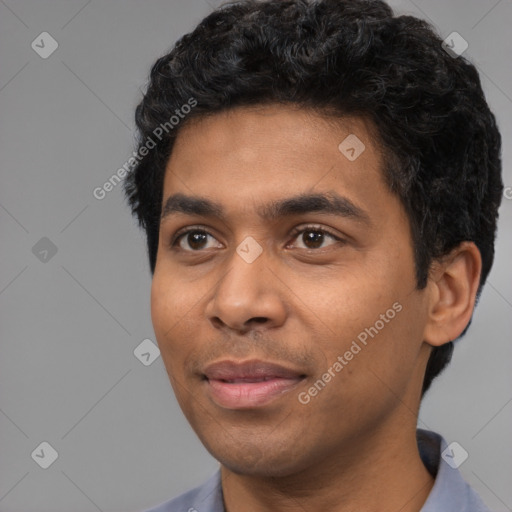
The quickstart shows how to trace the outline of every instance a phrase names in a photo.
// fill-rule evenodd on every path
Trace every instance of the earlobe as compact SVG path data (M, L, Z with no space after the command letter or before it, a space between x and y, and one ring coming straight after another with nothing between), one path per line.
M432 265L428 286L429 302L424 337L425 342L433 346L440 346L457 338L464 330L472 316L479 284L482 264L480 252L473 242L463 242L447 255Z

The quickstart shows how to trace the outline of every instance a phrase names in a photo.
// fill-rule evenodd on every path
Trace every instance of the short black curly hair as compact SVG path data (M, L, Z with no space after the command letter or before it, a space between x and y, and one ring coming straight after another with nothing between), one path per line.
M430 264L464 241L473 241L481 252L482 268L478 297L492 265L498 214L503 188L501 173L501 138L495 119L486 102L477 70L462 56L457 57L442 47L442 40L428 23L411 16L395 16L391 8L381 0L248 0L224 4L205 18L192 32L181 37L170 52L157 60L152 68L146 92L136 111L139 159L126 178L124 188L131 209L146 233L151 274L155 269L165 167L180 129L192 118L209 115L235 107L268 103L291 104L329 116L356 115L371 119L386 155L383 172L390 190L398 195L408 213L414 247L418 289L426 287ZM422 396L452 357L453 346L453 341L432 349L423 383ZM150 139L156 146L152 150L140 152Z

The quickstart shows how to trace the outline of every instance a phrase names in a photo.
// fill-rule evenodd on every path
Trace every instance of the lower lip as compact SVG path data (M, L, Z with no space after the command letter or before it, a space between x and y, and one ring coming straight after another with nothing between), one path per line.
M223 408L234 409L239 409L259 407L267 404L279 396L289 391L295 387L303 380L298 377L296 378L276 378L264 381L256 382L246 382L230 383L219 380L207 380L206 383L213 401Z

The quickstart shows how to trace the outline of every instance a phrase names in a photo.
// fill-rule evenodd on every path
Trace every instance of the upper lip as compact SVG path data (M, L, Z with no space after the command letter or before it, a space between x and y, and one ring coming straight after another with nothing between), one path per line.
M210 380L256 379L267 378L285 378L296 379L304 376L303 372L296 370L274 363L257 360L253 360L241 362L230 360L224 360L219 362L208 364L204 370L204 376Z

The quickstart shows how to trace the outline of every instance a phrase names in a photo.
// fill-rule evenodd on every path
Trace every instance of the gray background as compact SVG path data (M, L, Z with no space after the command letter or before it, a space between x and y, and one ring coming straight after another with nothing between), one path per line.
M177 495L207 478L217 467L186 423L172 394L161 358L146 367L134 355L133 350L146 338L154 340L149 307L150 277L143 238L124 203L120 184L100 202L91 194L125 163L134 148L133 114L152 63L216 6L213 0L129 0L0 0L0 146L1 156L0 219L2 234L0 277L0 512L139 511ZM502 205L495 264L467 337L458 344L451 367L436 383L422 406L419 425L441 432L447 440L459 442L470 455L459 469L495 511L512 510L512 444L509 431L512 424L511 346L512 316L511 256L512 194L510 187ZM504 182L512 187L511 163L512 113L511 36L512 0L399 0L390 3L399 10L431 20L443 38L456 30L470 43L466 54L478 66L490 105L497 114L504 140ZM50 33L60 46L49 58L43 60L30 45L44 30ZM58 452L58 459L47 469L42 469L30 455L45 440ZM58 250L43 256L46 240L32 247L46 236Z

